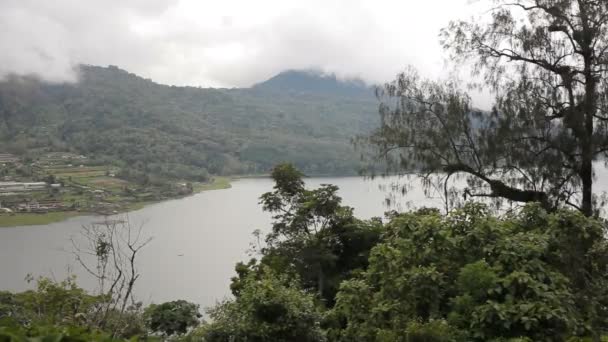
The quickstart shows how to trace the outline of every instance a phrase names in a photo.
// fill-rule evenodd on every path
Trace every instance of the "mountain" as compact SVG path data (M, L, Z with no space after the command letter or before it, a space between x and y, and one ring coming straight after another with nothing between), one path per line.
M223 89L169 86L156 83L115 67L80 66L80 82L72 84L47 84L32 78L14 77L0 83L0 150L25 155L32 155L45 151L68 151L84 154L94 161L114 164L135 173L187 179L202 177L207 174L266 174L275 163L289 161L308 174L354 174L361 163L350 142L355 135L371 130L377 123L377 102L362 84L341 82L334 77L291 71L283 73L251 88Z
M361 80L357 79L339 80L335 74L329 74L314 70L287 70L263 82L256 84L251 88L258 90L278 93L309 94L321 94L338 96L361 97L368 97L373 96L373 90Z

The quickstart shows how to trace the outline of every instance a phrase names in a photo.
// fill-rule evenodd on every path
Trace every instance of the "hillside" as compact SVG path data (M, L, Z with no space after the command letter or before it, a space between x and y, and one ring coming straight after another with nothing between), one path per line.
M251 88L235 89L222 89L168 86L155 83L115 67L81 66L79 84L44 84L32 78L12 78L0 84L0 139L5 151L22 155L33 154L39 151L67 151L85 155L94 160L123 167L127 177L136 178L146 174L169 178L202 179L209 174L224 175L265 173L278 162L289 161L308 174L355 174L359 165L358 156L349 141L356 134L370 130L377 122L377 104L372 91L359 81L339 81L335 77L307 72L288 71Z

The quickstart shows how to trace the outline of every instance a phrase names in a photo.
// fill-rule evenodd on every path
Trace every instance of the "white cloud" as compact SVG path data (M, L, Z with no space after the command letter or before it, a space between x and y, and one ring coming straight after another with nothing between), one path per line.
M161 83L180 85L223 86L248 86L286 69L317 68L344 76L358 76L369 82L387 81L409 64L418 68L424 76L435 77L444 73L443 54L438 41L438 33L450 20L467 16L476 10L465 0L401 0L349 1L231 0L215 1L199 0L92 0L88 1L66 0L43 1L25 0L3 0L0 6L0 49L0 77L9 73L37 74L45 80L57 82L74 80L73 66L79 63L101 65L113 64Z
M23 74L40 74L44 79L55 82L68 81L74 81L76 76L72 69L73 62L67 52L68 47L67 34L64 27L50 20L46 17L33 14L21 9L12 8L4 11L0 11L0 21L6 29L0 30L0 39L2 52L0 56L0 76L10 73ZM43 26L44 31L40 30Z

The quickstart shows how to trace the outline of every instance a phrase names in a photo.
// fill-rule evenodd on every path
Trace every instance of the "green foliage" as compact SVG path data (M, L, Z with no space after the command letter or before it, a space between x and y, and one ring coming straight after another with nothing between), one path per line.
M290 196L295 196L304 190L303 174L291 164L279 164L272 169L271 176L275 183L274 189L280 194L287 197ZM266 210L273 210L273 207L265 207Z
M236 341L463 342L600 341L608 331L608 243L606 237L606 222L584 216L581 212L564 209L548 212L539 204L531 204L502 216L493 215L485 204L470 203L446 215L428 208L406 213L390 212L385 223L378 219L363 221L354 218L351 208L342 205L335 186L323 185L317 189L306 189L301 173L292 165L282 164L274 168L275 189L261 197L264 209L273 213L273 226L260 253L261 258L238 264L231 286L234 297L208 310L210 322L199 325L198 305L182 300L151 306L143 312L137 305L124 311L110 310L98 314L108 298L90 295L77 286L73 278L59 283L41 278L36 289L19 293L0 292L0 341L27 341L38 337L64 341L109 341L113 338L146 338L150 334L162 334L164 338L177 341L229 342ZM95 253L103 258L108 252L107 245L96 243ZM127 329L118 322L129 322Z
M549 213L539 205L529 205L517 212L498 218L483 204L470 203L444 217L438 210L425 208L411 213L389 213L386 225L379 220L361 221L353 217L351 208L342 206L336 187L327 184L312 190L306 189L299 173L292 165L279 165L274 169L275 189L261 197L264 209L273 213L273 229L267 237L267 246L261 250L262 258L237 265L231 288L238 303L251 283L261 284L269 271L281 274L287 279L299 279L296 285L318 294L317 308L326 312L321 324L329 341L512 341L564 340L571 337L598 336L608 328L606 318L608 246L604 237L604 223L584 216L578 212L566 210ZM285 313L284 309L267 297L268 304L256 317L262 321ZM232 306L225 304L218 312Z
M52 341L108 341L115 339L146 336L147 332L143 326L142 313L136 305L123 312L116 310L103 310L108 299L104 296L95 296L88 293L77 285L74 277L70 277L63 281L56 282L47 278L39 278L35 289L18 293L0 292L0 341L5 339L17 341L37 341L34 337Z
M368 269L359 276L343 282L337 295L336 304L330 315L334 327L329 330L333 339L344 341L384 341L388 335L396 341L419 341L482 341L527 338L534 341L564 340L570 336L584 336L604 332L608 328L604 303L608 298L606 272L608 251L603 224L573 211L563 210L549 215L537 206L528 206L519 213L501 219L491 216L482 204L470 204L445 217L430 211L397 215L387 224L383 242L373 248Z
M97 341L101 342L120 341L127 341L125 340L112 338L109 334L93 330L85 327L75 326L38 325L28 326L24 326L16 324L8 319L0 320L0 341L5 342L36 342L40 341L73 342L84 342Z
M260 89L205 89L190 87L173 87L157 84L114 67L105 68L81 65L79 82L75 84L45 84L33 79L10 79L0 83L0 142L21 156L28 151L43 149L78 152L98 161L110 162L123 169L119 176L144 185L147 176L205 181L210 175L253 174L268 173L278 162L289 161L310 174L355 174L360 164L357 156L350 143L350 137L371 129L376 106L372 90L365 96L355 97L329 93L306 94L283 92L278 94Z
M231 278L231 282L230 287L231 291L234 296L239 296L242 289L245 286L246 282L245 280L249 277L250 274L257 272L258 268L257 259L251 259L247 264L240 262L236 263L235 269L237 276Z
M202 328L205 340L209 342L249 341L305 342L324 341L324 337L320 328L321 314L315 304L314 296L300 288L297 280L274 272L268 268L264 268L258 273L249 275L244 279L244 283L237 297L233 300L221 303L209 311L212 323Z
M29 324L31 323L52 325L85 323L87 314L94 309L94 304L101 299L95 296L90 295L76 284L75 279L72 277L60 282L55 282L47 278L41 278L37 280L37 286L35 290L30 290L20 293L14 294L6 292L0 292L0 319L4 317L9 317L14 320L23 324Z
M151 304L145 311L144 315L146 324L152 332L160 332L167 336L185 334L191 328L198 326L199 320L202 316L199 312L199 305L182 300L178 300L157 305Z
M266 237L267 247L262 250L263 256L261 263L281 272L295 273L301 278L304 288L317 291L326 304L333 305L334 297L340 282L356 270L366 268L368 252L379 239L381 224L378 220L362 221L354 218L352 208L341 205L341 198L337 195L338 187L331 185L323 185L319 188L311 190L305 189L301 173L290 164L281 164L273 169L272 176L275 181L275 191L263 194L260 199L264 209L274 214L272 232Z
M464 341L459 332L452 327L444 320L432 320L426 323L423 323L415 321L408 323L405 333L405 342L445 342Z

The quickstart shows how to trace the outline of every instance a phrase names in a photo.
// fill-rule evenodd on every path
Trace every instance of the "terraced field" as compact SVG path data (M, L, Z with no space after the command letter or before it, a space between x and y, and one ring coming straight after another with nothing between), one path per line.
M137 209L149 203L190 195L197 192L230 187L229 178L218 177L207 183L188 183L177 180L144 184L139 184L115 177L121 171L114 167L105 165L85 165L84 157L70 154L55 153L42 156L30 165L22 165L3 170L14 181L20 182L33 181L44 181L49 184L48 188L40 191L23 193L10 197L0 198L5 203L12 204L15 214L0 214L0 227L7 226L41 224L59 221L72 216L82 214L110 214ZM34 203L33 208L23 209L24 203ZM40 203L53 203L53 208L37 205Z

